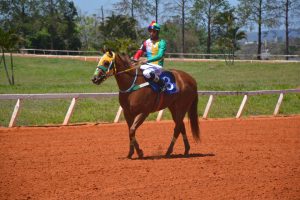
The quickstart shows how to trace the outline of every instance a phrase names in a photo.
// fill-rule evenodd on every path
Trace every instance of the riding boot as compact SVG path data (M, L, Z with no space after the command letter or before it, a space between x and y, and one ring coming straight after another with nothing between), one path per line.
M164 92L167 88L164 81L163 80L159 78L160 77L153 72L150 72L150 78L147 80L152 81L158 84L160 91L160 92Z
M156 75L155 74L155 78L152 80L157 83L160 89L160 92L163 92L167 90L166 84L165 83L163 79L161 79Z

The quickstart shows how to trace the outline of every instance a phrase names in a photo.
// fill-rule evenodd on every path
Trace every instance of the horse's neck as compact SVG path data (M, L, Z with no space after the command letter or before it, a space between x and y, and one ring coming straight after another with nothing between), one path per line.
M136 69L133 69L123 73L122 72L129 69L131 66L127 63L120 59L121 60L116 60L116 64L117 72L121 73L115 76L120 92L121 91L125 91L127 90L135 84L136 83L141 81L138 80L140 76L138 76L138 73L140 72L136 72ZM138 69L137 71L139 71Z

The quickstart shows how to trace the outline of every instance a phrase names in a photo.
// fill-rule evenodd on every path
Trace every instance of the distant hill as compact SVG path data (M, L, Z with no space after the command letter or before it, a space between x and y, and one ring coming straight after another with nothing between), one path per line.
M262 41L266 41L264 40L276 42L285 41L285 30L272 30L268 31L263 31L262 34ZM258 41L257 36L258 36L258 32L247 32L247 42L253 42ZM292 29L290 32L290 38L300 38L300 28L298 29Z

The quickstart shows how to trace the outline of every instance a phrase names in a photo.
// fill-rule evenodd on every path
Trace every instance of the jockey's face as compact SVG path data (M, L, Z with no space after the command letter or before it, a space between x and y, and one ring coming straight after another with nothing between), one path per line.
M153 40L158 40L158 31L153 29L150 29L149 31L150 35L150 39Z

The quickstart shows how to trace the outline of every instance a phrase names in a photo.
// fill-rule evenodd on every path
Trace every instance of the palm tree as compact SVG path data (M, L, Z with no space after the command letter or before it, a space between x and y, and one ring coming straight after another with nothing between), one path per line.
M238 41L246 38L246 34L244 31L240 31L240 26L237 25L236 20L237 19L234 15L234 9L233 9L220 13L216 18L214 23L218 25L216 32L217 30L218 35L217 40L217 44L221 50L224 54L225 60L227 64L229 63L233 64L234 63L235 51L239 49ZM227 62L228 59L231 62Z

